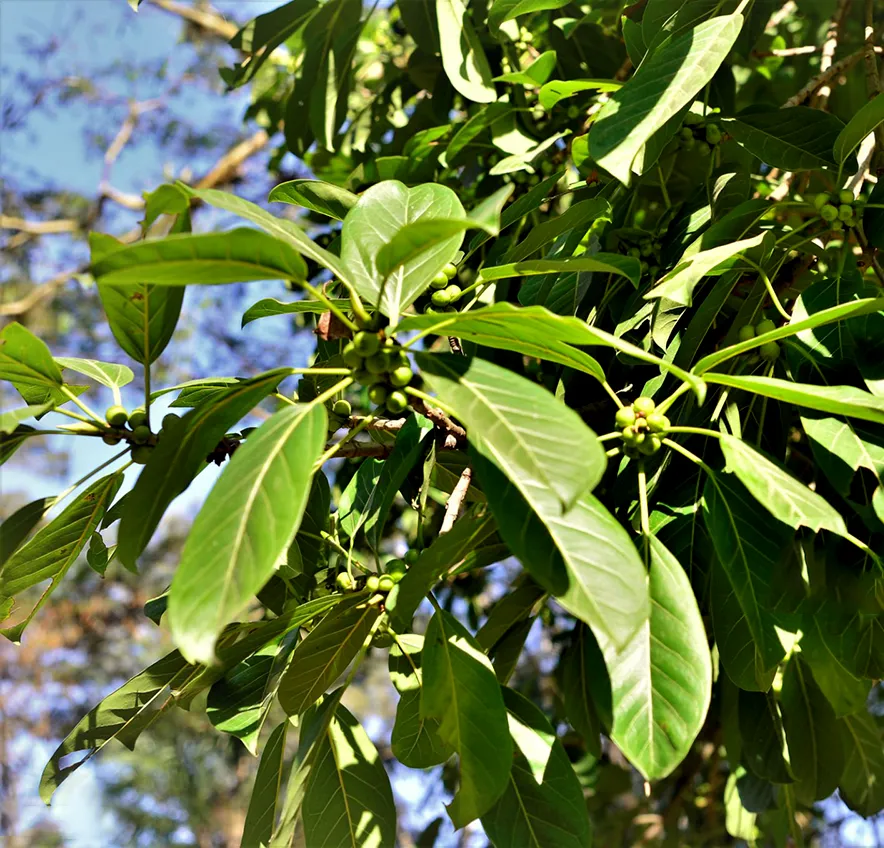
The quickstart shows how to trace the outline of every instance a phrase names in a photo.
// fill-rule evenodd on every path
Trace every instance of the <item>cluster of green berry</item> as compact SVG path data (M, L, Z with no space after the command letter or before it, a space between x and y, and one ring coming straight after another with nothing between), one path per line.
M352 405L345 399L339 399L333 403L330 409L328 409L328 435L330 436L343 426L348 420L352 413Z
M414 549L407 551L404 557L391 559L385 565L383 574L372 574L367 577L364 583L364 588L373 593L387 593L402 579L409 567L415 563L419 557L419 552ZM359 591L361 587L357 583L347 572L341 572L337 575L335 583L338 589L345 592L350 591Z
M356 333L352 341L347 344L342 354L345 365L354 371L354 378L360 385L368 386L368 400L392 414L400 414L408 407L408 399L403 389L411 384L414 374L406 353L396 341L389 338L382 340L379 334L363 330Z
M655 403L651 398L642 396L636 399L631 406L620 407L615 416L615 425L621 432L621 436L625 446L625 454L632 458L652 455L660 449L662 443L661 434L665 434L671 426L669 419L663 414L655 411L656 407Z
M459 285L450 282L456 275L457 269L454 264L448 263L441 272L434 277L430 284L432 292L430 298L430 304L425 307L424 311L428 313L440 312L453 312L457 310L454 305L462 295L462 291Z
M828 193L820 193L815 196L813 204L823 221L829 224L832 230L838 231L843 230L845 226L849 228L856 227L857 217L862 211L863 198L854 198L853 192L847 189L842 189L834 196Z
M618 230L618 237L620 250L627 255L639 259L641 263L641 275L647 274L655 279L660 269L660 257L663 247L662 241L656 234L641 230L630 229Z
M706 118L693 112L689 112L684 115L681 129L678 136L679 146L686 151L692 151L703 158L709 156L714 148L722 141L722 133L718 123L708 122Z
M777 328L775 322L769 319L764 319L754 326L750 324L744 325L738 332L738 338L739 342L746 342L758 336L771 332ZM758 350L761 357L769 362L773 362L780 356L780 345L775 341L769 341L760 346Z
M132 446L131 459L138 464L146 464L153 448L164 434L178 430L181 425L181 418L172 412L163 417L161 429L156 435L151 431L145 409L141 407L134 409L130 414L124 407L115 404L107 409L105 417L110 428L101 435L106 444L113 446L126 439Z

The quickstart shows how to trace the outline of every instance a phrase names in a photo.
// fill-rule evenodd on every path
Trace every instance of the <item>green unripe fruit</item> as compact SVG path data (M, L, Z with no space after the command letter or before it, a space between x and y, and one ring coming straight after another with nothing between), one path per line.
M345 365L351 369L358 370L363 367L363 357L356 349L355 344L351 342L343 349L342 358Z
M386 574L379 578L378 585L378 590L382 592L388 592L392 590L395 584L395 582L391 576Z
M349 417L352 411L352 407L349 401L342 399L335 402L332 409L334 414L343 417Z
M354 335L353 344L356 351L360 356L367 357L376 353L380 347L381 341L378 335L370 332L362 331Z
M621 429L632 426L635 422L636 416L634 409L631 407L620 407L615 414L615 425L617 429Z
M447 287L443 292L447 295L449 299L449 303L454 303L461 297L462 293L462 289L457 284L452 284Z
M668 431L671 425L670 421L667 416L656 412L648 416L646 420L649 430L653 433L663 433Z
M366 588L371 592L377 592L379 587L379 577L376 575L370 575L367 579L366 584Z
M133 430L138 427L146 423L147 419L147 415L144 409L139 407L132 411L132 412L129 416L129 425Z
M701 124L705 121L703 117L695 113L691 112L687 112L683 118L683 124L686 126L696 126Z
M350 591L353 587L353 580L347 572L339 572L336 578L336 587L343 591Z
M660 448L662 443L660 438L655 435L649 435L639 444L639 449L643 455L651 455L657 452Z
M775 322L769 319L764 319L755 326L755 333L759 336L775 330L776 326Z
M854 203L855 199L852 191L848 189L843 189L839 191L838 197L840 204L850 204Z
M567 115L569 119L575 119L579 116L580 112L577 106L570 106L567 111Z
M149 441L151 434L150 428L146 425L140 425L134 429L132 438L136 445L141 445L145 444Z
M827 203L820 210L820 216L826 221L830 222L835 221L838 217L838 209L834 206Z
M386 409L391 413L396 414L400 413L406 409L408 405L407 397L404 392L397 390L389 394L386 400Z
M630 426L623 429L621 434L624 442L628 445L634 445L637 443L639 434L634 427Z
M652 413L653 413L656 407L655 403L651 398L644 396L635 399L632 405L637 416L646 417Z
M365 360L365 366L367 370L373 374L380 374L386 372L388 365L388 361L386 356L382 353L377 353Z
M433 289L441 289L445 288L448 284L449 278L443 271L438 274L432 279L430 284Z
M455 277L457 273L457 267L452 263L447 263L443 269L443 273L449 280Z
M372 639L372 645L377 648L388 648L394 644L394 638L392 634L388 632L377 632Z
M122 439L116 434L107 432L102 435L102 439L104 443L110 446L114 446L118 444Z
M641 245L640 249L640 253L642 257L647 257L651 256L654 252L652 244L650 242Z
M145 465L148 461L152 452L151 448L145 445L140 445L133 448L131 452L131 458L134 463L141 465Z
M813 204L817 211L820 211L824 206L828 204L830 197L829 193L819 193L814 197Z
M853 206L846 204L844 204L838 207L838 218L842 221L847 221L853 217Z
M696 146L696 141L692 133L689 138L683 139L681 145L684 151L690 151Z
M444 307L448 305L450 301L450 299L446 289L444 290L439 290L434 292L431 296L431 303L437 307Z
M707 143L702 141L698 141L695 146L697 154L702 158L710 156L711 152L711 148Z
M641 253L640 248L632 246L627 251L627 255L634 258L641 258Z
M763 359L773 363L780 355L780 347L777 342L772 341L764 344L760 347L759 352Z
M755 328L751 324L743 325L738 332L738 342L745 342L754 338L756 333Z
M365 369L361 369L354 372L353 376L357 383L364 386L369 386L374 383L376 376Z
M840 220L832 221L831 228L833 231L842 231L844 228L844 222Z
M400 574L404 573L407 567L405 562L403 559L395 558L386 563L385 570L391 576L398 573Z
M173 413L169 413L164 416L160 426L168 432L173 432L181 426L181 418L177 415Z
M119 405L113 405L106 410L106 420L111 426L118 427L125 425L128 420L128 413L126 409Z
M412 565L417 562L421 553L415 549L409 549L405 554L403 558L405 563L408 565Z
M707 124L705 131L705 138L708 143L713 146L719 144L722 138L722 134L720 128L715 124Z
M680 132L680 137L683 141L692 140L694 139L693 131L688 127L683 127Z
M374 404L380 406L386 402L388 394L388 390L386 386L381 384L377 384L370 387L368 391L369 400Z
M413 375L411 368L407 365L400 365L393 370L389 376L389 381L391 385L397 388L403 388L411 382Z

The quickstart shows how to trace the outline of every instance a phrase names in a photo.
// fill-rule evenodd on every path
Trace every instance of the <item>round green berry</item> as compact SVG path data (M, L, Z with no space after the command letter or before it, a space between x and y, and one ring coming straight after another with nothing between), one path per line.
M114 433L106 432L102 435L102 439L104 443L110 446L115 446L121 441L121 437Z
M720 128L715 124L710 123L706 126L705 135L706 142L713 146L719 144L722 138L722 134Z
M448 279L451 279L455 277L457 273L457 267L452 263L447 263L443 269L443 272Z
M450 299L447 290L436 290L431 296L431 303L437 307L444 307L449 305Z
M640 248L634 246L627 249L627 255L634 258L641 258L641 253Z
M109 424L114 427L122 427L128 420L128 413L126 409L119 405L113 405L106 410L106 419Z
M633 409L637 416L646 417L654 412L656 406L654 401L649 397L643 396L636 399L632 404Z
M129 416L129 425L133 430L147 422L147 415L144 408L139 407L132 411Z
M393 635L389 632L379 632L381 631L375 633L372 639L372 646L381 649L391 647L395 641Z
M698 141L695 146L697 154L702 158L708 157L711 153L711 149L708 143L702 141Z
M146 465L152 453L152 449L146 445L138 445L131 450L131 458L134 463L141 465Z
M403 558L405 563L408 565L412 565L417 562L420 556L420 552L415 549L409 549L405 554Z
M353 341L353 345L357 353L363 357L368 357L374 354L380 349L381 341L377 334L365 331L361 331L355 334Z
M839 190L838 199L841 204L850 204L854 203L855 199L852 191L848 189Z
M635 423L636 417L635 410L631 407L620 407L615 414L615 426L619 429L629 427Z
M370 387L368 391L369 400L374 404L379 406L384 404L386 402L388 394L388 390L386 386L382 384L377 384Z
M621 434L623 441L628 445L633 445L637 443L639 435L634 426L624 427Z
M390 413L397 414L402 412L408 407L408 402L406 394L399 390L395 390L388 395L385 404L386 408Z
M132 437L135 444L138 445L144 445L149 441L151 434L150 428L146 425L140 425L134 428Z
M663 433L668 431L671 425L670 421L667 416L666 416L661 413L655 412L650 415L646 419L649 430L653 433Z
M780 355L780 347L777 342L772 341L764 344L760 347L759 352L763 359L773 363Z
M377 353L365 360L365 366L367 370L373 374L380 374L386 372L388 365L388 361L386 356L382 353Z
M364 358L356 349L355 344L351 341L344 349L342 353L342 358L346 366L355 370L360 370L363 366Z
M853 207L848 204L841 204L838 209L838 218L842 221L846 221L852 219L853 215Z
M406 571L407 567L405 559L395 558L387 562L385 567L386 573L390 574L391 576L397 573L403 573Z
M385 574L379 578L378 585L378 590L382 592L388 592L392 590L395 584L395 582L391 575Z
M704 118L700 115L692 112L687 112L683 118L683 124L686 126L696 126L700 125L704 122Z
M838 217L838 209L833 205L826 203L820 210L820 216L826 221L830 222L835 221Z
M413 373L409 365L399 365L389 375L389 383L396 388L403 388L409 385L413 377Z
M813 204L817 211L821 211L824 206L828 204L830 197L829 193L819 193L814 197Z
M377 592L379 587L379 577L376 575L370 575L366 581L366 588L371 592Z
M689 152L694 148L696 144L696 140L692 134L689 138L683 139L681 145L684 150Z
M181 426L182 420L179 416L174 413L169 413L164 416L161 423L161 427L168 432L173 432Z
M339 572L336 577L336 587L342 591L350 591L353 587L353 581L350 575L346 572Z
M349 417L352 411L352 407L349 401L345 399L340 399L334 403L332 410L335 415L343 417Z
M662 443L660 438L655 435L649 435L639 444L639 449L643 455L651 455L657 452L660 448Z
M377 375L373 374L366 369L362 369L354 372L353 377L359 385L368 386L372 385L376 381Z
M451 284L443 292L448 295L449 303L455 303L462 295L462 289L457 284Z
M443 271L433 277L430 284L433 289L444 289L449 283L449 278Z
M756 333L755 328L750 324L746 324L739 329L738 334L738 342L746 342L754 338Z
M844 222L840 220L836 220L830 224L833 231L842 231L844 228Z
M682 141L693 140L694 137L693 132L689 127L683 127L680 132L679 136Z
M759 336L773 331L777 328L775 322L769 319L764 319L755 326L755 333Z

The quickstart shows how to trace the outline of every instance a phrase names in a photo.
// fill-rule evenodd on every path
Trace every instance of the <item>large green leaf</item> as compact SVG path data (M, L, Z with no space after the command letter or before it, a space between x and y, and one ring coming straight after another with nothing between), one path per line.
M439 720L421 715L420 706L423 685L422 678L422 652L424 640L422 636L409 634L396 637L396 641L389 651L390 678L400 695L391 737L391 748L398 761L410 768L427 768L445 763L453 752L451 746L445 743L439 735Z
M241 612L272 575L278 561L296 534L310 490L313 466L324 446L327 427L324 405L287 406L262 424L234 454L197 516L187 540L169 594L169 622L173 637L184 655L195 661L211 662L216 638L223 627Z
M840 719L841 737L846 757L844 769L839 782L840 797L853 810L865 818L874 815L884 808L884 739L875 718L866 711Z
M623 87L623 83L614 80L600 79L577 79L573 80L553 80L544 84L538 93L538 99L543 108L549 111L560 101L585 91L616 91Z
M33 418L37 418L54 408L55 403L47 403L27 406L5 411L0 414L0 435L5 436L11 436L18 428L21 422Z
M592 494L585 494L568 510L562 513L560 503L546 485L518 486L518 481L507 479L492 463L475 453L473 459L479 481L497 520L502 538L529 572L566 610L620 647L625 646L649 617L648 587L645 569L629 535L617 519Z
M341 259L360 295L376 305L395 325L399 316L429 285L431 281L455 256L463 238L463 232L458 232L384 276L378 266L380 252L404 227L420 220L464 218L465 212L455 193L449 188L435 184L425 184L410 189L394 179L375 184L365 192L347 215L342 228Z
M291 369L277 369L226 388L182 417L174 434L169 438L162 439L153 450L132 491L126 499L122 512L117 556L128 567L133 568L152 537L170 503L189 486L192 480L206 464L206 459L227 431L275 389L279 382L291 373Z
M488 12L488 25L493 34L497 32L502 24L519 16L547 10L559 9L567 5L570 0L494 0Z
M365 596L357 596L338 605L335 611L321 621L296 648L289 666L279 684L279 702L289 715L298 715L303 713L319 699L346 668L362 647L379 615L378 605L367 605Z
M68 398L62 391L63 379L61 369L55 361L45 343L18 322L11 322L0 331L0 379L9 381L19 392L29 406L64 403Z
M439 734L459 755L460 785L447 811L458 829L486 813L507 788L513 757L513 747L508 728L507 714L500 688L492 666L469 632L449 613L437 609L427 628L423 651L423 686L420 710L422 716L439 719Z
M302 257L288 245L273 237L253 229L239 228L227 232L202 234L184 233L130 245L93 260L92 271L99 285L128 285L146 283L157 285L176 286L201 283L216 284L275 279L302 281L307 277L307 267Z
M813 615L807 623L807 629L802 635L800 643L802 657L810 667L814 679L839 718L865 710L871 683L854 675L842 662L829 644L830 635L821 628L819 618Z
M623 88L614 93L595 118L589 140L590 154L596 162L625 184L629 185L634 160L649 139L692 101L695 95L711 80L735 42L743 23L743 15L735 14L713 18L665 42L646 60Z
M541 54L522 70L509 72L494 78L494 81L506 82L516 84L520 84L532 88L536 88L546 83L555 68L556 60L556 53L553 49Z
M719 441L727 464L725 470L734 474L757 500L768 509L776 519L794 528L805 526L816 532L825 529L843 536L848 535L847 528L839 512L822 497L742 440L724 433Z
M738 698L739 720L739 730L741 742L742 761L751 772L758 777L776 784L790 784L794 780L784 756L785 740L780 713L776 699L772 692L764 693L740 690Z
M752 638L757 659L755 667L762 671L775 667L785 653L776 632L769 606L772 602L771 585L782 551L792 537L792 530L759 508L740 482L717 473L709 475L704 489L703 500L704 520L720 563L727 577Z
M266 742L260 758L243 828L241 848L258 848L269 844L275 820L280 790L282 784L285 761L285 744L290 723L287 718L274 728Z
M876 97L872 98L857 111L838 135L833 144L833 149L835 160L842 165L867 135L875 130L884 120L884 93L879 93Z
M563 234L576 229L580 229L585 232L591 222L601 217L611 218L611 206L604 198L596 197L573 204L567 211L536 226L520 241L509 250L504 259L505 263L515 263L524 260Z
M24 424L19 424L9 433L5 433L4 428L0 428L0 467L4 464L27 439L41 434L31 426ZM40 405L35 408L42 409L46 406L52 405Z
M835 790L844 767L844 752L839 733L839 728L834 710L816 684L811 673L799 655L793 655L788 662L783 678L780 700L784 728L789 750L791 770L796 780L794 788L797 799L803 803L810 805L831 795Z
M618 651L617 646L600 639L611 680L614 718L611 737L621 751L648 780L660 779L672 772L686 756L704 723L711 696L712 666L704 624L687 574L675 558L659 540L652 536L650 543L651 558L649 584L651 615L626 647Z
M564 259L543 259L527 260L489 267L483 267L480 272L481 281L491 281L516 277L575 271L587 271L614 274L625 277L637 287L640 277L640 262L636 258L619 254L598 253L591 255L582 255L577 257Z
M9 557L20 545L37 525L55 502L55 498L49 497L36 500L24 505L13 513L0 524L0 568L6 562Z
M15 642L19 642L23 631L76 560L97 528L122 483L122 475L118 472L101 478L86 489L60 514L45 526L6 560L0 568L0 609L5 600L46 581L50 581L24 618L15 625L0 631L5 636Z
M613 722L613 712L611 683L600 647L591 630L584 624L578 623L570 643L562 653L557 673L565 715L571 725L583 738L589 753L597 757L601 756L601 734L603 730L609 732Z
M848 496L855 472L860 468L867 468L878 481L879 487L884 479L884 435L867 425L837 416L817 416L805 414L801 416L801 423L809 439L814 458L830 484L842 495Z
M102 385L111 388L119 388L128 384L134 379L134 374L128 366L94 360L69 357L55 357L56 363L65 369L69 369L89 377Z
M241 324L242 328L256 319L281 315L309 313L323 313L329 311L328 302L313 300L301 300L287 303L271 298L261 300L249 307L243 315ZM331 304L345 311L350 309L350 300L330 298Z
M548 848L585 848L592 843L592 832L582 788L565 750L543 712L524 696L505 686L503 695L514 754L509 782L503 794L481 818L482 824L494 848Z
M705 381L744 390L790 404L833 414L862 419L880 424L884 422L884 399L850 386L821 386L799 383L772 377L748 376L707 371L703 376Z
M565 508L573 504L582 493L592 489L600 480L606 465L605 454L595 435L581 420L575 412L562 404L542 387L485 360L445 355L417 354L417 360L423 376L445 407L451 410L467 427L471 445L494 463L521 488L548 487L559 499ZM565 454L560 450L564 444L569 448Z
M389 779L378 751L354 716L339 704L326 731L316 744L313 766L310 771L303 800L303 824L305 844L311 846L334 846L338 848L392 848L396 843L396 811Z
M751 112L723 121L723 127L741 145L767 165L793 171L834 167L833 144L844 126L838 118L828 112L803 106L798 106L786 109L773 109Z
M297 179L280 184L271 191L267 201L274 202L283 202L303 207L335 219L343 221L347 213L358 201L358 196L339 186L319 180L305 179Z
M466 98L475 102L490 103L497 97L492 78L492 74L481 42L473 26L464 0L435 0L443 67L453 87Z

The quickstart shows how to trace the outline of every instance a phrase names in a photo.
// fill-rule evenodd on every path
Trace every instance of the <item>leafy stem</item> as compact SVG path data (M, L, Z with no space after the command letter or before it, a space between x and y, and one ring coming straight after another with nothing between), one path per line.
M71 400L84 412L89 416L89 419L83 419L91 422L96 422L102 428L106 428L107 424L103 417L94 412L90 407L78 398L68 387L63 385L61 388L62 392Z
M306 280L298 284L316 299L323 303L329 310L333 314L346 326L353 332L358 331L359 327L320 289L311 285ZM348 290L354 311L360 319L370 323L370 317L364 308L355 291L348 287ZM357 310L356 305L357 300L359 304L359 310Z

